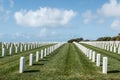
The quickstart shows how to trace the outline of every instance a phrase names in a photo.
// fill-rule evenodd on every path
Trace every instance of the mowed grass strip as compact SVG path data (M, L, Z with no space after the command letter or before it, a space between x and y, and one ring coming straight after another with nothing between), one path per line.
M108 76L107 74L108 79L119 80L120 80L119 76L120 78L120 55L115 53L110 52L96 47L86 44L81 43L81 45L82 45L97 52L98 53L102 54L101 55L101 66L102 68L102 60L103 58L102 57L107 56L108 58Z
M95 79L93 78L97 76L94 75L99 74L99 70L97 70L97 68L84 54L80 51L82 50L80 50L73 44L68 44L70 45L69 48L68 56L66 60L65 75L63 76L66 76L66 79L64 80L68 79L69 80L73 79L71 80L78 80L85 79L83 80L91 79Z

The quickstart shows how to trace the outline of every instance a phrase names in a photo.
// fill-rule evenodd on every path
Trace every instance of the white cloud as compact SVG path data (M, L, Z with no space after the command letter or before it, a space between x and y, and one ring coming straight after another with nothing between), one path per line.
M100 24L102 24L106 21L103 19L99 19L98 22Z
M83 20L84 23L87 24L92 22L93 20L95 24L97 21L98 24L102 24L106 21L108 20L106 19L111 19L112 20L116 19L120 19L120 2L117 1L119 0L109 0L109 2L105 3L100 7L102 8L98 8L95 12L94 14L91 10L90 10L83 13L83 15L82 15L84 19ZM115 21L112 23L113 24Z
M109 0L109 2L104 4L101 9L98 9L98 13L108 17L120 17L120 3L116 0Z
M52 37L57 35L58 34L54 31L49 31L48 29L44 28L43 27L37 35L37 37L43 38L44 36L44 38L47 37Z
M22 41L20 40L25 40L28 41L26 40L30 41L34 40L38 40L42 41L52 39L57 37L58 35L58 33L54 31L51 31L46 28L42 28L40 31L33 33L32 33L18 32L10 34L5 35L10 38L9 39L13 40L17 40ZM3 38L1 34L0 33L0 38ZM33 39L33 37L34 37L34 38Z
M9 17L10 11L8 10L6 10L3 15L3 20L6 21L10 18Z
M14 1L13 0L9 0L10 4L10 8L12 8L14 5Z
M116 30L120 30L120 20L114 20L111 25L111 28Z
M0 33L0 38L1 38L5 35L3 33Z
M97 18L97 15L92 13L92 11L88 10L82 14L83 19L84 18L83 22L86 24L90 23L91 22Z
M14 39L21 38L29 39L30 38L30 34L22 33L17 32L17 33L12 34L12 36Z
M4 10L3 6L0 4L0 12L3 12Z
M46 28L42 28L44 29L41 29L39 35L37 36L42 37L46 37L47 33L47 29Z
M51 8L45 7L41 8L43 7L39 8L39 9L34 11L32 10L26 11L28 10L23 10L16 12L15 12L14 16L17 23L18 24L24 26L36 27L51 26L64 25L68 23L76 14L73 10L62 10L55 8Z
M9 19L10 14L12 7L13 9L14 4L14 0L5 0L7 1L3 0L0 0L0 19L1 21L5 21ZM7 5L3 5L5 4L9 4ZM8 2L9 3L7 3L7 2Z

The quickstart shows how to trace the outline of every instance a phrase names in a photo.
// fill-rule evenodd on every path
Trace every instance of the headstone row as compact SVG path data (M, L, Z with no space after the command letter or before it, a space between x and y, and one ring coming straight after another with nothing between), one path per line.
M47 48L43 49L40 51L36 51L36 56L35 54L36 58L36 62L39 62L40 58L42 59L48 55L49 55L54 51L64 44L65 43L58 43L58 44L51 46ZM19 73L23 73L25 70L25 58L23 57L21 57L20 60ZM32 52L29 56L29 66L32 66L34 63L34 54Z
M111 52L120 54L120 41L93 41L95 42L91 41L93 42L80 42L83 43L88 44L102 49L106 50Z
M101 54L98 53L97 55L96 52L81 45L75 42L74 43L87 57L93 62L96 62L96 66L100 66L101 59L100 61L101 57L100 59L101 55ZM107 66L108 60L107 62L107 57L103 57L103 63L101 64L103 64L102 68L102 72L106 74L107 74Z
M13 53L23 52L23 51L28 51L28 50L31 50L36 48L38 48L45 45L49 45L44 43L2 43L2 57L4 57L5 55L12 55ZM50 44L50 43L49 44Z

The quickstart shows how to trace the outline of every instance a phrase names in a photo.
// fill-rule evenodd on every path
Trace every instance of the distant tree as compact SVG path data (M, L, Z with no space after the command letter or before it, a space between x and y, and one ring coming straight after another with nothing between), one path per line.
M117 36L116 41L120 41L120 36Z
M110 41L111 39L111 37L101 37L96 40L98 41Z
M77 42L83 41L85 39L81 38L74 38L76 39L72 39L68 40L68 43Z
M111 37L106 37L106 41L110 41L111 39Z
M85 39L87 40L83 40L86 41L91 41L89 39Z
M117 35L120 36L120 33Z
M112 41L116 41L116 37L112 37L111 40Z

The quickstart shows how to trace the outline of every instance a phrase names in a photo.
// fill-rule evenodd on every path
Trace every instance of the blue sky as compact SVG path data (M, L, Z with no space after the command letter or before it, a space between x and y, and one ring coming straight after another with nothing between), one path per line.
M13 41L19 42L24 41L22 42L37 41L67 41L68 39L82 37L85 39L89 39L93 40L99 38L97 37L106 36L116 36L120 31L120 1L118 0L0 0L0 41L2 41L15 42Z

